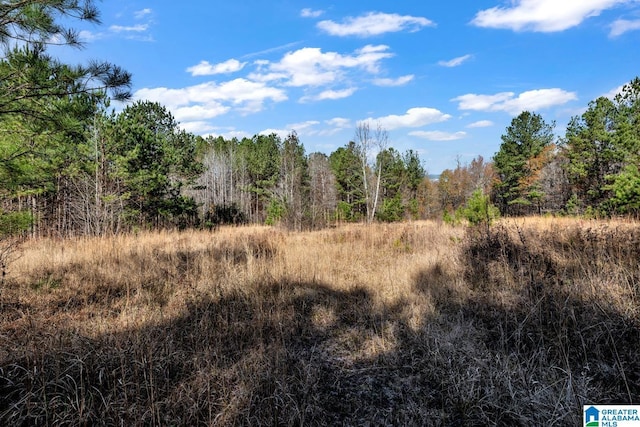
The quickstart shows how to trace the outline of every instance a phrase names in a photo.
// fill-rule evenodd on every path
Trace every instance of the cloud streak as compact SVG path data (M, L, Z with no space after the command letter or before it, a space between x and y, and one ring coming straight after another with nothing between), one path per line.
M192 76L204 76L220 74L224 74L236 72L241 70L246 64L246 62L242 63L235 59L230 59L224 62L216 64L211 64L207 61L202 61L198 64L194 66L187 68L187 72L191 73Z
M461 65L465 62L472 58L472 55L468 54L463 56L462 56L446 61L440 61L439 60L438 65L451 68L453 67L457 67Z
M409 135L432 141L450 141L462 139L467 136L466 132L461 131L453 133L444 132L440 131L413 131L408 133Z
M147 31L149 26L146 24L138 24L132 26L110 25L109 30L116 33L122 33L120 32L129 33L138 33Z
M333 90L331 89L323 91L317 95L313 96L306 96L301 98L300 102L318 101L327 100L334 100L346 98L352 96L356 92L357 88L348 88L340 90Z
M134 12L134 15L135 19L142 19L152 13L152 9L148 8L145 8Z
M494 112L503 111L515 116L523 111L534 111L564 104L577 99L576 92L569 92L558 88L542 89L527 91L517 95L512 92L504 92L492 95L467 94L451 99L455 102L458 102L458 109L463 110L481 111Z
M640 30L640 20L632 20L618 19L611 25L611 29L609 35L609 36L613 38L618 37L627 32L633 31Z
M513 0L510 7L495 7L478 12L471 23L479 27L505 29L516 31L554 32L563 31L579 25L585 20L591 17L597 16L603 11L625 3L630 3L635 0Z
M377 78L373 80L373 84L377 86L386 87L395 87L402 86L414 80L415 75L411 74L412 75L407 75L399 77L394 79L390 78Z
M369 37L395 32L406 31L416 32L424 27L436 25L430 20L423 17L406 16L376 12L370 12L358 17L347 17L340 23L330 20L325 20L318 23L317 27L330 35L344 37L348 36Z
M316 18L324 14L324 10L313 10L309 8L305 8L301 10L300 15L301 17L310 18Z
M468 128L482 128L494 126L494 124L492 121L486 120L479 120L481 121L477 121L466 126Z

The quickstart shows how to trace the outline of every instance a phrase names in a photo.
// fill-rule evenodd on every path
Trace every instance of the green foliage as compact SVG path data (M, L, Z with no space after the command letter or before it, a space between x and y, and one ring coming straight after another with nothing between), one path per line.
M55 222L57 227L66 228L71 222L72 216L83 216L87 212L71 211L72 203L79 210L82 203L71 198L72 194L86 196L85 188L73 187L78 177L88 176L95 165L92 146L89 142L87 133L100 104L105 102L107 94L118 100L128 100L131 75L111 63L92 61L86 65L72 65L63 63L50 55L47 48L51 44L81 47L77 32L71 26L80 21L99 23L99 13L92 0L53 0L44 2L33 0L11 0L0 3L0 43L2 47L0 64L0 197L14 206L27 202L34 213L34 230L42 229L43 221Z
M177 123L166 108L157 103L139 101L125 108L114 120L112 140L108 159L114 164L113 177L122 184L122 194L128 194L125 199L128 217L140 225L165 221L179 225L185 221L184 217L192 216L194 209L193 200L187 200L181 194L182 187L191 183L202 172L202 164L196 160L197 139L192 135L178 129Z
M280 171L275 191L275 195L285 207L284 212L281 218L283 225L287 228L293 230L300 230L304 227L309 227L309 213L310 177L308 163L304 147L295 132L292 132L282 141L280 155Z
M337 221L349 221L349 222L358 220L359 216L354 213L350 204L344 201L338 201L336 207L335 216Z
M252 194L253 206L252 210L256 212L264 212L269 203L280 174L280 153L282 142L276 134L269 135L256 135L252 139L244 138L241 142L239 148L242 153L242 157L245 162L249 180L247 190Z
M420 216L420 203L418 199L416 198L412 198L411 200L410 198L408 205L407 204L407 209L410 215L412 220L418 220Z
M340 147L330 155L329 160L331 169L336 179L336 186L339 199L342 204L338 203L338 213L340 219L347 220L352 220L360 216L364 216L366 211L365 198L363 190L363 183L362 170L360 160L355 143L351 142L345 147Z
M413 219L419 216L419 207L416 199L418 188L425 176L425 172L418 155L415 151L409 150L403 155L393 148L387 148L378 153L376 160L375 170L381 172L381 186L379 196L382 200L376 213L378 219L386 222L399 221L405 217L406 210Z
M567 201L565 205L564 212L568 215L573 216L578 214L579 206L580 208L579 200L577 194L573 193L569 199Z
M460 209L459 209L454 212L453 213L448 210L444 210L442 220L443 218L443 222L447 224L452 226L456 226L460 224L461 220L460 211L461 213Z
M15 235L28 230L32 223L33 218L30 212L23 211L13 212L5 212L0 209L0 238Z
M68 96L109 91L114 99L125 100L130 98L129 88L131 83L131 75L119 67L109 63L93 61L85 66L73 66L62 64L46 54L46 49L49 44L83 47L78 38L78 32L67 25L82 21L99 23L99 12L93 0L49 0L45 2L34 0L11 0L0 3L0 42L5 52L0 69L0 115L11 113L19 113L31 117L43 117L48 121L57 121L64 118L68 112L61 109L62 117L57 117L53 114L56 109L55 100L63 100Z
M578 196L586 204L594 207L604 203L609 196L605 188L606 182L606 176L616 173L621 154L615 136L615 125L614 120L616 107L612 101L607 98L601 97L589 104L589 108L580 118L574 117L568 125L565 143L565 152L568 159L566 170L570 181L573 185Z
M388 148L380 152L377 156L377 160L375 170L380 170L381 165L381 176L382 194L387 198L395 198L397 194L405 188L409 179L404 160L398 151L392 148Z
M632 213L638 210L638 189L637 167L640 154L640 79L636 78L622 88L621 92L612 100L602 97L590 103L588 109L582 116L573 118L568 126L566 138L563 145L568 162L565 168L570 181L581 203L591 208L588 212L595 212L599 215L610 215L616 213Z
M77 32L64 24L75 21L84 21L92 23L99 23L99 12L93 0L50 0L46 1L28 0L11 0L0 3L0 43L6 45L12 41L29 41L29 43L42 45L50 43L64 44L81 47Z
M400 221L403 219L405 208L403 204L399 192L392 198L388 198L384 200L380 209L376 214L378 219L385 222L395 222Z
M537 205L543 196L539 188L539 174L545 163L545 155L553 141L553 124L547 124L540 115L526 111L513 119L502 138L502 143L499 150L494 157L494 166L499 179L494 188L496 199L502 212L514 214L529 213L529 209L523 209L522 207Z
M620 213L640 213L640 173L637 165L633 164L629 164L618 174L609 178L613 182L604 188L612 191L612 196L610 201L614 210Z
M271 200L267 208L267 217L265 221L265 225L277 225L285 216L287 212L286 206L281 202L275 199L271 199Z
M160 204L159 211L159 215L163 218L170 224L182 230L191 227L197 226L199 222L198 215L198 207L193 198L179 195L174 195L174 196L165 200Z
M417 194L418 188L426 176L426 172L421 163L418 153L413 150L408 150L403 157L406 175L406 184L411 198L415 198Z
M499 210L497 207L490 203L490 197L484 194L481 189L476 189L472 194L465 207L460 209L460 215L468 221L472 225L476 226L482 224L491 225L493 221L499 217Z

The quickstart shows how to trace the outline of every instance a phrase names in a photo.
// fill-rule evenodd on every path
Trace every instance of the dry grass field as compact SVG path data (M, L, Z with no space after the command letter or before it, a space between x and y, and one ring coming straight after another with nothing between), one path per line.
M28 241L20 258L13 262L0 289L0 425L554 425L580 425L583 403L640 404L640 224L534 218L501 221L488 232L432 222L344 226L316 232L292 233L268 227L222 228L216 231L161 232L103 238Z

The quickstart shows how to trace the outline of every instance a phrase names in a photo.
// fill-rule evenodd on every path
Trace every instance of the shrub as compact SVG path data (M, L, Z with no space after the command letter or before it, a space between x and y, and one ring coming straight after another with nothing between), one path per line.
M489 196L484 194L481 189L477 189L473 193L471 197L467 202L466 206L460 209L456 214L469 221L470 224L474 225L485 224L490 225L493 221L499 217L499 209L490 203Z
M385 199L380 209L376 215L379 220L386 222L393 222L402 221L404 212L405 209L399 194L395 197L390 199Z

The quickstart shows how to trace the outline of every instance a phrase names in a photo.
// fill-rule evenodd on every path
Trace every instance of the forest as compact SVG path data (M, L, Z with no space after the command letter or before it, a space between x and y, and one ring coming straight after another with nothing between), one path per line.
M162 104L136 100L117 113L108 109L109 101L103 85L91 91L65 88L41 88L42 82L33 81L24 86L5 78L2 83L44 95L16 94L4 104L0 142L1 212L3 234L28 233L33 236L103 235L139 229L202 227L246 223L280 225L292 230L317 229L338 222L400 221L410 219L461 219L471 203L486 198L506 217L536 214L604 216L637 215L640 209L640 175L638 170L640 147L640 79L633 79L614 100L600 98L590 103L586 112L572 119L562 139L555 136L553 123L547 123L541 115L526 111L514 118L502 137L502 144L492 160L478 157L451 170L444 170L436 181L428 177L426 167L414 150L402 153L391 147L387 131L371 123L359 123L352 140L330 154L308 153L294 131L283 140L275 134L227 140L221 137L202 137L185 132ZM2 65L9 77L14 62L38 61L39 73L22 76L27 79L44 79L49 86L57 65L42 53L23 48L10 52Z
M494 158L488 161L479 156L467 164L443 171L437 180L430 179L416 151L399 152L390 145L385 129L371 129L369 123L359 123L354 139L330 154L308 153L294 131L283 140L276 135L258 135L240 140L198 136L182 131L168 110L155 102L137 101L120 112L107 112L107 98L85 93L71 95L60 108L70 109L74 115L65 117L70 123L57 123L44 117L23 116L14 112L2 114L0 174L2 178L2 233L26 232L34 236L103 235L138 229L202 227L246 223L280 225L293 230L316 229L338 222L390 222L412 219L459 218L474 197L487 197L504 217L537 214L605 216L638 214L640 207L640 177L637 166L640 147L638 126L640 79L630 82L614 100L601 98L593 102L582 116L573 118L563 138L556 139L552 127L538 113L524 112L513 119Z

